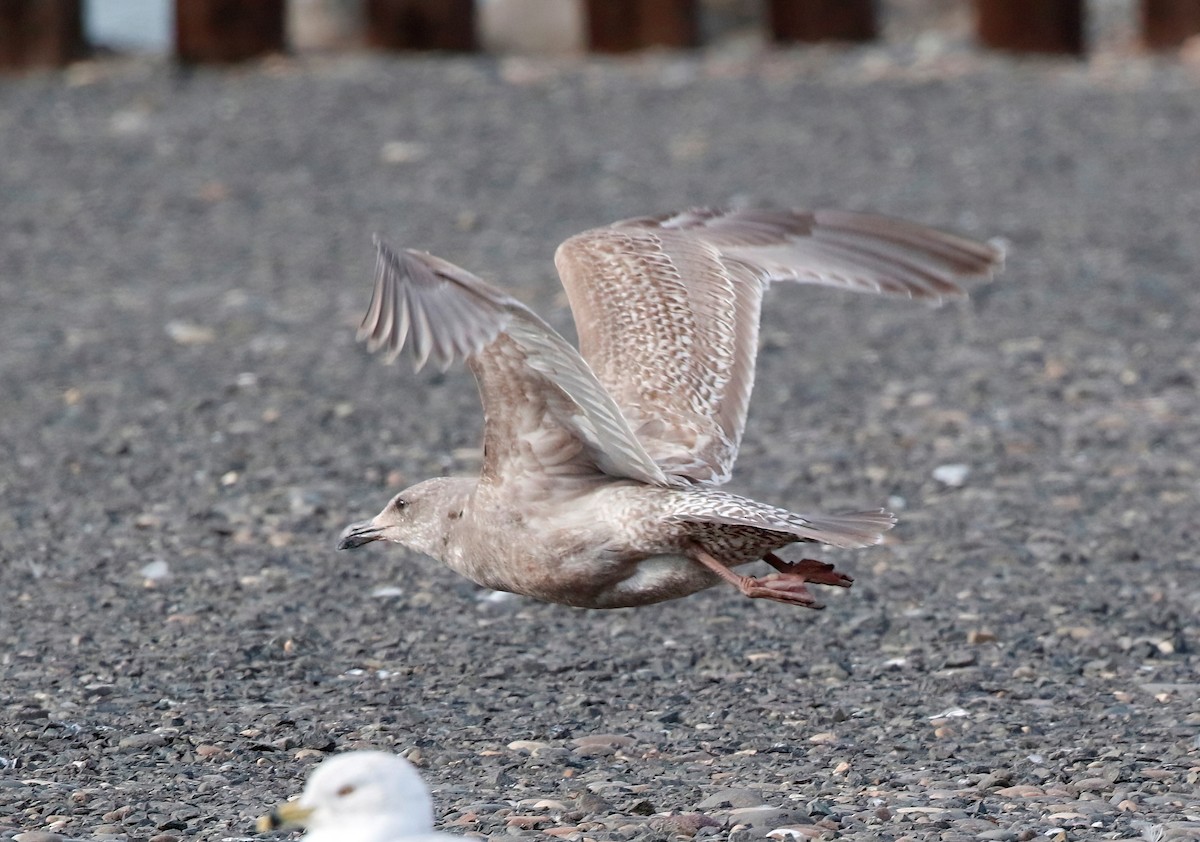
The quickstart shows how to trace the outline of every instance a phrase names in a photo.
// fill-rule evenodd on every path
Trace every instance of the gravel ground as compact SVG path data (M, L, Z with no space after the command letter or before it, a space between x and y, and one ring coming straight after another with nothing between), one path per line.
M0 638L0 840L29 830L133 840L248 838L263 807L295 792L314 763L331 751L373 746L408 753L432 785L442 827L483 836L609 840L762 837L865 840L1200 839L1200 583L1197 579L1200 147L1200 74L1149 60L1017 64L954 51L873 51L731 52L610 62L334 57L182 75L152 61L112 61L0 84L0 336ZM485 593L428 561L395 549L335 553L336 534L413 479L476 466L480 410L467 374L417 375L369 357L352 336L369 295L373 230L501 280L565 331L571 327L549 256L567 234L621 217L745 197L774 204L875 209L1010 242L1008 271L964 304L938 309L812 289L776 288L766 304L759 382L735 488L794 509L893 505L903 518L885 547L828 556L858 578L820 613L749 601L724 588L648 609L589 612Z

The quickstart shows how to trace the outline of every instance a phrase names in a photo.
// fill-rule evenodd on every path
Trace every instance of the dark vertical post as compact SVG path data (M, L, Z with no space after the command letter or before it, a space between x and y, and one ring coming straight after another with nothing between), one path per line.
M878 30L874 0L768 0L768 25L772 39L781 42L863 41L875 39Z
M697 0L585 0L585 12L588 48L593 51L614 53L631 51L651 47L688 48L699 44L699 22Z
M226 63L246 60L285 50L285 0L175 0L175 52L178 60L187 63Z
M1021 52L1081 55L1084 51L1084 0L976 0L977 34L981 43L989 48Z
M390 50L423 50L474 51L477 46L474 0L365 0L366 43L371 47Z
M81 0L0 0L0 70L20 70L41 66L62 66L85 55L88 49L83 34Z
M1167 49L1177 47L1190 38L1200 34L1200 0L1141 0L1141 22L1143 43L1150 49Z

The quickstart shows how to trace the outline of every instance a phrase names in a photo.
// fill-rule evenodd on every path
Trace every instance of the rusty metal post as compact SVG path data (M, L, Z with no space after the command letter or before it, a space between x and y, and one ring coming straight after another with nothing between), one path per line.
M285 50L285 0L175 0L175 53L178 60L185 63L226 63L242 61Z
M779 42L866 41L876 38L878 30L874 0L768 0L768 22L771 38Z
M473 51L478 48L476 30L474 0L365 0L366 43L373 48L392 50L420 50Z
M697 0L585 0L585 13L588 48L593 51L614 53L625 52L652 47L685 48L696 46L699 42L699 21Z
M975 0L977 37L984 46L995 49L1022 52L1081 55L1084 51L1084 0Z
M1145 46L1151 49L1168 49L1178 47L1190 38L1200 35L1200 0L1141 0L1141 17L1142 39Z
M37 67L56 67L84 57L88 51L83 32L81 0L0 0L0 71L17 71Z

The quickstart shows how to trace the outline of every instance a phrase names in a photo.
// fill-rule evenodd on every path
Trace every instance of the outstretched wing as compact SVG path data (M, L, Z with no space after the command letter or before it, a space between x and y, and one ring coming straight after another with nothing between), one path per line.
M458 359L465 359L477 378L485 414L483 478L500 479L530 472L549 477L597 471L659 485L673 484L639 444L621 411L574 348L523 304L468 272L431 254L410 250L395 252L376 238L378 257L373 298L358 333L372 351L384 350L390 362L408 346L417 370L432 360L444 370Z
M554 258L578 327L581 353L629 421L637 438L666 474L693 482L716 485L729 478L742 435L753 382L762 294L769 281L785 280L934 301L963 295L957 280L991 273L1002 264L1002 253L995 247L908 222L876 215L836 211L727 210L700 208L667 215L626 220L573 236L560 246Z

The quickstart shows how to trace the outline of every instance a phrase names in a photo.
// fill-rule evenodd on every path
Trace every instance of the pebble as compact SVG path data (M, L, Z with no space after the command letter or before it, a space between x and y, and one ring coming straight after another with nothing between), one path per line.
M131 735L124 737L119 740L118 747L123 749L142 750L165 746L168 741L166 737L161 734L153 733L143 733Z
M996 790L996 795L1006 798L1038 798L1046 796L1044 789L1029 785L1015 785Z
M1011 777L1008 773L1001 771L989 773L980 778L975 787L982 791L1007 785L1011 782Z
M589 748L604 747L621 748L633 745L635 741L632 737L613 734L595 734L578 738L571 740L572 744L578 748Z
M532 828L550 821L547 817L543 816L511 815L505 818L505 824L510 827L527 828Z
M728 808L732 809L763 806L764 802L762 796L758 791L746 788L726 788L715 792L696 804L696 808L701 811L715 809Z
M814 825L792 825L773 829L766 834L767 837L785 842L792 840L801 840L818 839L827 831Z
M652 826L667 834L681 834L689 837L694 836L703 828L709 827L714 828L721 827L722 823L704 813L682 813L658 817L652 821Z
M932 470L932 477L941 484L954 488L961 487L965 482L970 472L970 465L955 463L941 465Z

